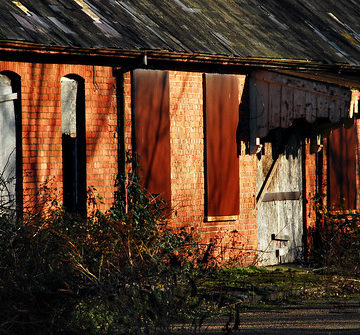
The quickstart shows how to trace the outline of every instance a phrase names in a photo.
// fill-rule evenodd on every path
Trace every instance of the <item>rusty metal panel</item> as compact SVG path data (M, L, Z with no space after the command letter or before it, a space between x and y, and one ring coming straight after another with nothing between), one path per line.
M168 73L164 71L142 70L136 70L132 72L133 112L135 150L140 157L139 163L141 167L139 171L143 185L147 190L153 194L160 194L169 205L171 199L170 158L170 127L169 104L169 84Z
M329 203L332 205L340 205L346 210L351 210L356 209L356 137L356 127L352 126L350 129L341 128L333 130L329 137L328 146L328 191Z
M205 111L206 133L206 164L207 169L206 173L207 187L207 216L226 216L239 214L239 164L237 154L237 149L236 132L239 120L239 85L237 77L229 75L207 74L205 77Z

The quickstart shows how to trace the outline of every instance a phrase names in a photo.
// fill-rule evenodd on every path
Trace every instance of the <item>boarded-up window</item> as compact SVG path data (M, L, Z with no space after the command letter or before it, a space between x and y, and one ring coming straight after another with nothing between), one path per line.
M16 177L17 173L16 154L16 125L14 100L18 97L13 91L11 80L7 75L0 74L0 208L15 208L16 204Z
M236 134L238 125L239 111L239 84L236 76L227 75L207 74L205 77L205 112L206 134L206 193L207 217L230 216L239 215L239 165L237 153L237 145Z
M139 162L140 167L139 172L144 187L153 194L160 195L169 205L171 198L170 171L170 129L169 106L169 86L168 73L164 71L142 70L135 70L132 74L133 112L134 136L134 149L140 157Z
M356 209L356 139L356 127L354 126L348 129L340 128L332 131L328 141L328 195L330 205L334 205L343 207L343 209L348 210Z
M61 93L62 115L62 140L63 162L63 195L64 207L70 212L74 213L85 214L86 210L86 167L85 110L84 81L79 77L69 77L61 78Z

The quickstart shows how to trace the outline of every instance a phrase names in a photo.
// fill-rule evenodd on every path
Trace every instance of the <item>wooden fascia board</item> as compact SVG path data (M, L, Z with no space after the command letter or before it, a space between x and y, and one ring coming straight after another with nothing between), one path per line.
M202 64L228 66L236 66L269 69L311 70L315 71L319 70L338 71L344 70L349 71L360 71L360 66L356 66L345 64L325 64L320 62L314 61L291 59L248 58L244 58L232 56L182 53L160 50L126 50L105 48L101 49L89 48L71 47L52 45L46 45L24 42L4 41L0 41L0 52L18 52L44 55L48 57L61 56L84 57L92 58L94 57L111 58L119 61L124 60L130 61L138 59L146 55L148 62L161 62L165 61L177 63L190 64Z

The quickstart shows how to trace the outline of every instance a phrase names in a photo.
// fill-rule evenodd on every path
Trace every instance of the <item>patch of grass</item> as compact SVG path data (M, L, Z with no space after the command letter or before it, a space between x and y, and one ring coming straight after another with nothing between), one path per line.
M217 303L224 315L230 314L234 304L241 308L277 308L284 305L323 304L329 303L329 299L336 300L347 298L355 298L360 296L360 281L352 280L345 276L323 273L323 271L313 271L307 268L288 266L278 266L274 267L263 267L235 268L223 269L205 276L198 283L200 294Z

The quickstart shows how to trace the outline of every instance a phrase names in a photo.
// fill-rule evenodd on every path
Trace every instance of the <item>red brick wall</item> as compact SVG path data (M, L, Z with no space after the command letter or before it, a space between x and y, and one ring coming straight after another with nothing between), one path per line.
M174 210L173 217L174 221L178 226L185 225L200 229L204 215L204 141L203 118L203 98L202 77L202 73L176 72L171 71L169 74L170 90L170 132L171 154L171 187L173 210Z
M52 181L48 185L57 189L61 199L62 189L62 139L61 116L61 88L60 83L61 77L70 74L75 74L85 79L86 138L87 152L87 186L95 186L98 194L103 197L104 204L102 208L108 207L113 202L114 182L117 171L117 140L116 133L117 117L115 88L115 80L110 67L99 67L95 66L46 64L11 62L0 62L0 71L12 71L21 77L22 131L24 207L32 207L34 201L39 193L41 185L50 179Z
M241 154L239 158L240 206L240 214L237 220L206 222L204 211L205 204L204 187L204 162L203 77L201 73L170 71L169 76L170 87L171 155L171 185L173 212L173 222L178 226L193 227L200 235L204 243L217 242L217 254L226 257L240 255L246 265L252 262L256 256L257 242L256 179L257 161L256 155L247 155L245 143L248 140L246 134L241 134ZM304 194L305 198L304 219L307 233L316 226L316 215L314 197L319 194L326 195L327 169L327 139L323 140L324 147L320 153L311 152L311 142L309 138L305 138L304 147ZM131 148L131 95L130 74L125 74L125 85L126 137L127 148ZM245 84L245 76L239 75L240 92L242 92ZM247 110L245 107L240 119L247 123L248 117ZM308 234L307 247L311 248L313 242ZM321 166L322 176L316 174ZM357 121L357 127L360 132L360 121ZM360 182L358 177L357 183L358 187ZM358 205L360 202L360 197L358 196Z
M44 183L49 180L49 186L57 189L60 200L62 195L62 139L61 116L61 90L60 81L63 76L74 74L85 79L87 186L95 186L97 194L103 197L104 204L99 207L106 209L112 204L117 172L117 116L116 81L111 67L99 66L13 62L0 62L0 72L7 71L13 72L21 77L22 134L24 206L31 208ZM256 179L257 161L256 156L246 154L245 142L240 142L241 152L239 159L240 215L235 220L207 222L204 213L205 203L204 140L203 73L176 71L169 71L170 103L171 188L172 220L175 226L193 227L200 235L204 243L216 242L216 254L222 257L239 256L245 265L253 262L257 245ZM305 139L304 153L305 169L305 224L308 229L315 226L316 218L313 198L318 192L326 194L327 159L326 154L326 139L324 143L322 168L323 172L322 189L320 190L316 167L317 161L316 154L310 152L310 139ZM132 127L131 118L131 76L129 72L124 74L124 130L125 150L131 150ZM238 75L241 96L245 83L245 75ZM241 114L241 122L247 122L246 107ZM360 179L357 175L358 192L360 192ZM360 133L360 119L355 125ZM360 209L360 193L356 201ZM241 140L246 141L247 137L242 134Z
M128 72L124 74L123 79L124 93L123 91L124 97L124 107L123 105L124 111L124 139L125 151L129 151L133 148L131 148L132 140L132 125L131 110L132 106L131 95L131 76L130 72Z
M247 263L253 262L256 255L252 250L257 250L257 221L256 198L256 189L257 167L257 159L256 155L249 155L245 154L245 144L241 143L243 147L241 151L243 153L240 157L240 212L238 226L237 230L239 230L240 236L244 236L241 242L247 250L247 258L246 256Z
M311 146L310 139L305 139L304 152L305 167L304 172L305 204L305 231L308 232L312 231L316 225L316 213L313 200L318 191L317 187L316 166L316 154L311 152ZM312 248L313 242L308 233L307 235L307 248L310 249Z
M170 71L170 108L171 130L171 153L172 203L174 210L173 220L179 226L195 227L195 231L199 233L204 244L214 242L215 247L214 252L222 259L227 259L232 256L237 257L245 264L251 263L254 259L254 251L257 247L256 215L255 202L256 178L256 157L243 154L239 159L240 193L240 214L238 219L233 221L224 221L208 222L204 220L205 195L204 190L204 142L203 77L201 73L180 72ZM241 96L245 83L245 76L239 76L239 91ZM241 152L245 153L244 147Z
M203 91L203 74L199 73L179 71L169 71L170 107L170 135L171 157L171 202L173 210L172 219L174 226L194 228L195 232L199 234L204 245L213 242L215 246L214 254L219 256L220 261L233 256L239 256L239 260L247 264L253 263L257 244L255 193L256 189L256 157L245 154L245 144L242 142L242 154L239 158L240 206L240 214L237 220L209 222L205 220L204 210L205 206L204 161L204 128ZM131 150L131 74L127 72L124 76L124 95L125 133L125 150ZM245 83L245 76L239 76L240 95L242 94Z
M117 120L116 81L111 67L79 65L25 63L16 62L0 62L0 71L12 71L21 77L23 171L24 207L32 207L34 199L38 196L42 184L49 180L49 186L57 189L60 200L62 196L62 139L61 116L61 88L60 81L63 76L74 74L84 78L85 84L87 186L95 186L97 194L103 197L104 204L99 207L106 210L112 203L115 189L114 184L117 172ZM171 198L173 210L172 221L177 226L193 227L201 236L203 243L216 242L216 254L226 258L232 255L238 255L247 264L252 262L257 245L256 234L256 208L255 204L256 176L256 157L245 154L245 144L241 142L242 154L239 158L240 212L238 219L226 221L206 222L204 216L204 148L203 73L169 71L170 95L171 192ZM124 73L124 82L125 150L131 149L131 73ZM240 93L245 85L245 76L239 76Z
M61 93L60 78L66 75L75 74L85 79L86 140L87 158L87 186L95 186L97 194L103 197L102 209L108 208L112 203L115 189L114 184L117 172L117 120L116 81L111 67L79 65L26 63L16 62L0 62L0 72L9 71L21 76L22 132L24 204L30 208L39 193L42 184L50 180L49 186L56 188L61 200L62 192L62 140L61 117ZM241 152L239 160L240 213L237 220L206 222L204 212L205 205L204 160L204 145L203 74L183 71L169 71L170 97L171 192L171 200L173 209L172 218L174 225L192 227L200 234L204 243L217 242L217 255L227 258L232 255L239 255L246 265L253 261L257 247L256 208L256 177L257 163L256 156L246 154L245 142L240 142ZM316 155L310 152L310 139L305 139L305 193L306 197L305 214L306 227L314 227L316 220L313 199L317 192ZM125 150L131 150L132 125L131 120L131 76L129 72L124 74L124 82ZM326 141L325 141L323 165L323 182L326 183ZM245 76L238 75L241 95L245 84ZM242 112L241 122L247 122ZM360 132L360 122L357 120L357 127ZM246 142L246 135L241 137Z

